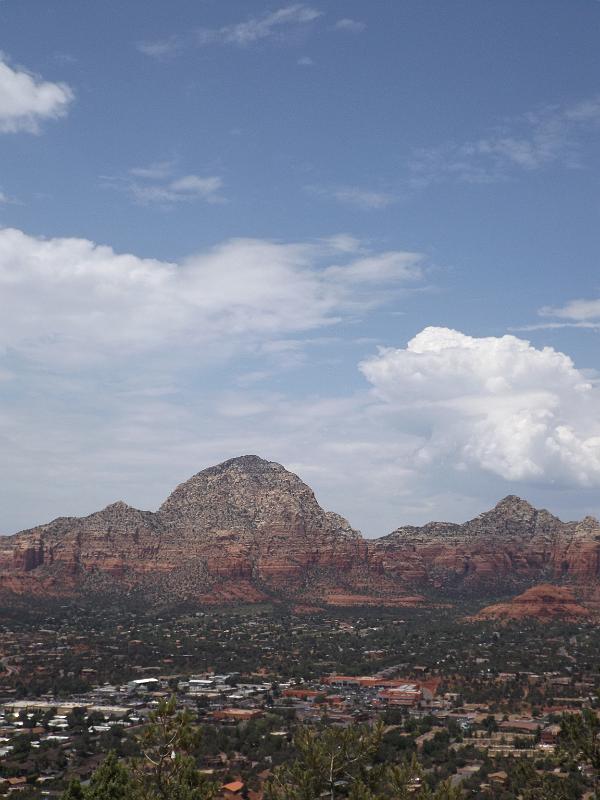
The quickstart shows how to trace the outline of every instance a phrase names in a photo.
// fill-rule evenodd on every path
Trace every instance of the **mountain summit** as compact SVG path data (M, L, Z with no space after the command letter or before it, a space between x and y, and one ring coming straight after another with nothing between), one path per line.
M311 537L318 533L334 535L343 531L338 529L340 517L335 520L319 506L312 490L296 475L275 462L267 461L255 455L244 455L206 469L179 485L161 506L158 513L165 524L192 528L199 533L209 534L215 531L264 532L287 531L301 537ZM343 519L342 530L356 538L361 535L350 528L347 522Z
M538 582L565 583L585 588L588 595L600 595L600 526L594 518L568 524L515 496L507 496L492 509L463 524L433 522L421 527L403 527L378 540L365 540L342 516L322 510L311 489L296 475L279 464L247 454L205 469L178 486L156 512L137 510L120 501L84 518L62 518L0 540L0 592L62 597L88 593L137 593L150 603L186 602L196 604L282 600L328 604L413 604L432 591L450 598L467 593L482 597L520 591Z

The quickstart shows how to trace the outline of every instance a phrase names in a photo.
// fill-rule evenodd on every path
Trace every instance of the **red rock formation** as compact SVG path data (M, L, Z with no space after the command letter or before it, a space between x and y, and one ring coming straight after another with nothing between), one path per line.
M340 516L322 510L309 487L279 464L246 455L200 472L176 488L156 513L135 510L121 501L85 518L63 518L0 540L0 591L65 597L80 592L140 592L151 602L263 602L268 599L289 600L302 604L409 605L422 602L422 593L448 597L469 593L481 597L521 590L533 583L553 581L587 587L600 605L600 524L591 517L579 523L565 523L511 495L493 509L464 524L439 523L401 528L378 540L367 541Z
M120 502L86 518L60 518L51 523L3 539L0 543L0 588L17 593L30 592L63 596L80 590L141 589L158 599L191 600L198 602L261 602L273 595L284 598L312 595L319 582L326 583L365 559L367 545L342 517L322 510L310 489L298 478L280 465L247 455L203 471L178 487L156 513L138 511Z
M581 522L564 523L545 510L538 510L518 497L508 496L493 509L462 525L447 523L430 523L421 528L409 527L401 528L389 535L373 542L370 548L372 566L406 584L418 587L428 585L446 593L492 594L512 589L518 590L534 582L546 581L567 582L582 586L600 584L600 523L590 516Z
M552 585L542 584L533 587L509 601L488 606L482 609L472 620L496 620L502 622L507 622L512 620L535 619L541 622L548 622L557 620L566 621L578 621L590 618L590 611L582 605L578 603L571 588Z

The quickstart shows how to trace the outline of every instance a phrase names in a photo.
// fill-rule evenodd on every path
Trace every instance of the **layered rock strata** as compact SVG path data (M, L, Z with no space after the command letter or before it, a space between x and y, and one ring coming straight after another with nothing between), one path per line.
M343 518L320 507L311 489L283 466L254 456L242 456L202 471L177 487L156 512L139 511L120 501L84 518L64 518L0 539L0 592L62 597L92 592L142 593L151 602L191 601L199 603L286 601L324 605L416 605L424 602L424 597L490 596L507 595L541 582L582 586L591 598L600 594L600 524L592 518L566 523L514 496L505 497L495 508L466 523L430 523L422 527L403 527L378 540L367 540Z

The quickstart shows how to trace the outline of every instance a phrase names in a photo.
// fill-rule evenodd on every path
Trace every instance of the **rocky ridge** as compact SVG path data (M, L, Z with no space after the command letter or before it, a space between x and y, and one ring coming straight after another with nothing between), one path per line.
M503 499L495 508L463 524L430 523L422 527L403 527L378 540L366 540L345 519L320 507L311 489L283 466L254 456L243 456L203 470L176 488L156 512L139 511L120 501L84 518L64 518L0 539L0 592L62 597L84 592L139 592L151 602L178 601L201 603L252 602L288 600L298 603L341 605L414 605L424 602L424 595L446 598L469 595L480 598L510 594L538 583L551 582L572 585L593 600L600 592L600 524L593 518L567 523L513 495Z

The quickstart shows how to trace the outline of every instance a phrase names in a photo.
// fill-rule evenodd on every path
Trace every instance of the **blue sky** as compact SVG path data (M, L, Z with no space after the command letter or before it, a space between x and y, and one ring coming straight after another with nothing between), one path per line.
M380 535L403 523L473 516L512 492L570 518L599 512L600 439L598 239L600 150L599 3L594 0L394 0L279 3L190 0L83 3L79 0L2 0L0 12L0 531L7 533L64 514L86 514L119 498L145 509L156 507L176 483L211 463L250 451L283 463L311 483L323 505L345 515L368 535Z

